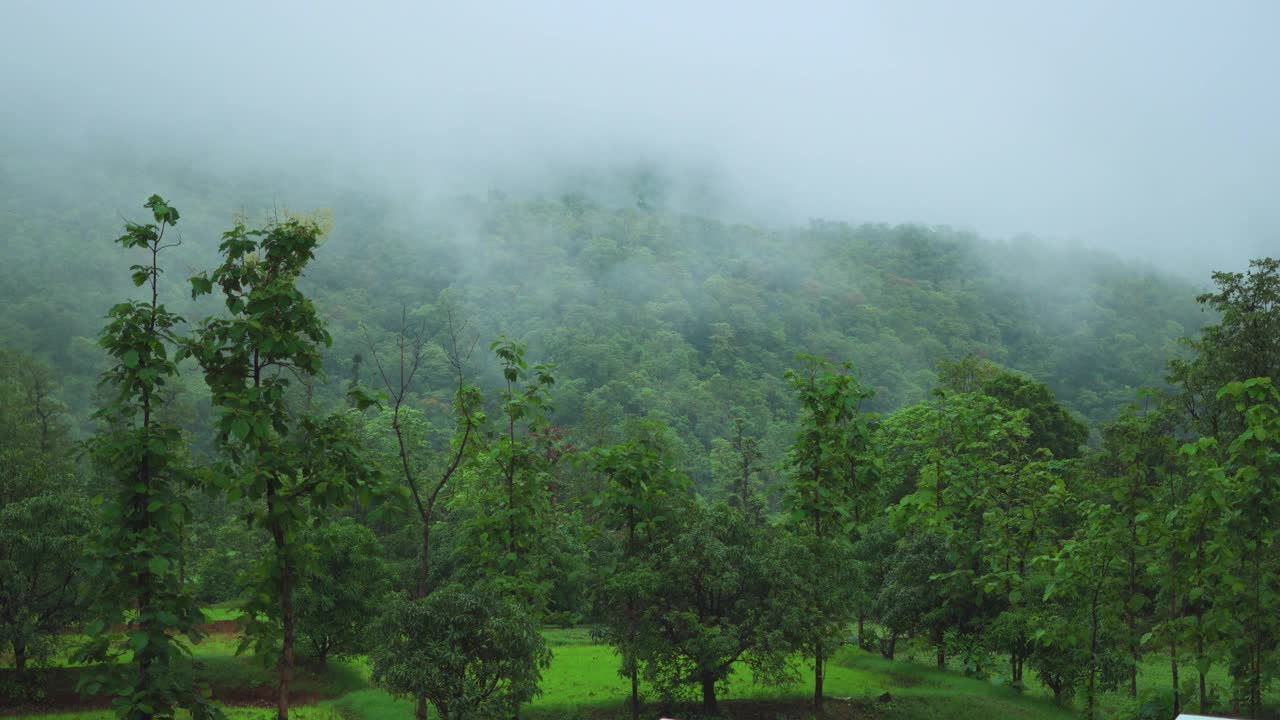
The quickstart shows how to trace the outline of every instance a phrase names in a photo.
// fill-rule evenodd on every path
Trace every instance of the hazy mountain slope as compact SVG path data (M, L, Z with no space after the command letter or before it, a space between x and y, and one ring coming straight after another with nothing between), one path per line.
M777 454L789 436L791 403L782 375L800 352L853 361L876 392L875 407L885 411L918 400L933 386L936 361L973 352L1043 379L1072 407L1094 422L1111 417L1139 386L1157 384L1179 336L1193 333L1204 318L1195 305L1192 284L1106 255L1027 243L1001 244L945 228L812 222L808 227L771 230L645 208L595 205L585 194L532 201L492 195L422 206L367 190L355 192L316 182L285 184L274 178L240 180L121 161L110 167L25 161L17 153L6 158L0 196L0 304L0 343L42 355L61 371L68 402L83 417L89 406L98 357L92 343L105 308L131 290L125 269L132 260L112 243L125 217L140 218L145 195L156 190L182 210L181 245L169 253L165 289L170 306L195 318L217 306L192 307L184 280L193 270L210 266L220 234L242 213L255 220L281 208L327 207L334 217L333 230L306 279L336 338L328 359L329 383L315 397L335 402L350 376L354 354L367 354L365 327L376 337L398 325L402 307L439 330L442 302L453 304L485 344L500 332L529 341L531 358L557 363L557 422L588 434L630 416L661 416L681 432L697 471L710 473L707 449L742 414ZM439 372L427 372L423 402L446 387ZM482 381L493 382L492 368L476 353ZM199 423L201 403L193 399L189 422ZM289 186L288 198L270 191Z

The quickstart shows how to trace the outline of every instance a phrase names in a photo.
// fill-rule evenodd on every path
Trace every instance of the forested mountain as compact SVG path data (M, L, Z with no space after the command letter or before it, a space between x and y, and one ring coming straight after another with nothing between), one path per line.
M0 319L0 344L43 358L54 367L83 433L102 359L95 342L103 311L130 289L120 283L126 263L110 242L142 198L158 185L184 212L180 247L173 249L162 283L171 310L190 310L184 276L212 261L220 234L239 216L251 224L275 213L319 211L333 225L304 281L335 339L325 355L326 380L313 391L318 402L335 403L353 376L372 380L367 343L399 328L403 313L439 333L445 305L484 343L501 334L526 341L530 356L557 365L556 426L609 436L629 417L659 419L671 426L685 446L681 454L696 479L712 476L708 451L741 417L763 438L767 457L775 462L790 438L795 407L781 377L799 352L852 361L874 394L868 406L883 412L919 401L936 385L936 363L973 353L1046 382L1065 405L1095 425L1134 399L1136 388L1161 385L1167 360L1179 353L1177 341L1211 319L1196 306L1194 284L1105 253L1050 245L1027 239L999 243L948 227L858 225L816 219L803 227L761 227L662 208L661 179L621 176L600 200L570 183L555 197L509 197L499 192L416 204L397 194L333 181L193 168L169 159L38 157L10 148L0 182L0 295L7 310ZM449 386L437 369L425 373L420 403L447 402ZM184 407L190 428L208 420L200 388L194 386ZM497 368L476 354L480 386L496 384Z
M1216 294L1116 257L1024 241L999 243L949 228L833 223L767 229L664 207L661 180L623 176L599 200L569 186L551 198L490 193L416 205L389 193L310 180L285 204L241 196L280 181L261 177L243 187L204 172L156 173L126 163L102 172L191 193L183 212L157 194L117 217L112 205L135 181L105 185L46 164L18 165L33 181L4 187L2 291L10 309L0 327L0 446L4 584L0 618L16 672L38 695L46 685L27 666L49 662L69 627L85 633L72 658L90 696L110 688L118 714L147 718L175 705L212 720L221 711L179 667L182 637L199 640L208 603L234 607L246 650L275 666L277 718L287 720L297 652L319 662L365 654L374 686L414 700L416 715L508 717L536 695L552 654L540 629L553 624L583 625L617 652L638 719L643 685L668 704L701 687L703 716L719 716L717 695L743 663L765 684L794 682L800 664L813 668L813 709L824 707L824 667L856 648L894 659L902 642L983 679L1007 656L1007 683L1025 689L1024 665L1062 706L1082 692L1088 718L1119 688L1137 716L1223 705L1208 669L1219 662L1230 677L1231 707L1257 715L1267 705L1274 622L1258 620L1273 581L1271 504L1263 482L1274 461L1277 261L1256 259L1247 273L1213 273ZM1172 680L1139 695L1139 668L1167 648ZM1198 690L1179 685L1179 647L1193 648ZM1227 581L1244 589L1238 598L1206 595ZM119 673L126 641L137 678Z
M1263 92L1280 62L1280 3L734 3L149 3L0 3L0 716L33 720L664 720L1173 720L1186 715L1280 720L1280 204L1280 94Z

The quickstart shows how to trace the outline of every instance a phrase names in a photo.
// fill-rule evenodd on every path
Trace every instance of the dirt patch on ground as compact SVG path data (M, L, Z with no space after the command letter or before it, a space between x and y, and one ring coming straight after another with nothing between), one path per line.
M74 668L49 668L30 672L25 678L20 679L15 671L8 669L0 670L0 716L70 712L108 708L111 699L106 695L81 696L76 690L79 672ZM226 706L275 707L275 685L264 684L253 686L220 687L216 685L211 688L213 701ZM332 697L316 690L299 690L291 693L291 705L307 705Z
M199 630L207 635L218 634L239 634L243 629L242 621L238 619L224 619L197 626ZM111 633L123 633L130 630L135 630L138 626L131 626L118 625L109 629ZM60 635L74 635L81 631L76 628L64 628L56 633Z
M213 692L213 699L220 704L231 706L276 707L275 686L263 686L254 688L227 688L225 693L215 688ZM295 691L290 692L290 706L296 706L312 704L327 699L331 696L315 691Z

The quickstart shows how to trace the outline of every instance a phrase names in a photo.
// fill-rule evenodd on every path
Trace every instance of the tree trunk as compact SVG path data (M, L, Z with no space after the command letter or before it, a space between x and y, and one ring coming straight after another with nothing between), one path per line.
M292 583L286 562L284 575L281 579L283 622L282 653L279 664L279 692L277 712L277 720L288 720L289 715L290 691L294 665L294 613L292 599Z
M430 524L427 519L423 519L421 534L421 558L418 570L417 587L413 598L418 599L426 597L428 593L429 573L430 529Z
M1087 706L1086 719L1095 720L1095 709L1096 681L1098 657L1098 628L1099 624L1097 603L1098 589L1095 589L1091 611L1090 661L1090 665L1087 686Z
M271 529L278 556L280 576L279 587L283 629L282 640L282 650L278 664L277 720L288 720L290 700L289 696L294 664L294 650L295 622L292 593L293 589L292 566L288 555L283 526L277 521L273 521ZM270 513L274 502L274 492L268 491L268 508Z
M1206 676L1206 672L1198 672L1199 678L1199 713L1204 714L1209 711ZM1197 661L1204 657L1204 641L1203 632L1200 626L1203 619L1203 611L1196 613L1197 639Z
M638 682L638 670L633 661L629 674L631 683L631 713L633 720L638 720L640 712L640 706L638 692L639 683Z
M1140 490L1138 476L1135 474L1131 497L1135 506L1130 515L1130 544L1128 554L1128 571L1129 599L1132 600L1137 594L1137 555L1138 541L1136 517L1136 507L1138 494ZM1129 638L1129 646L1131 663L1129 669L1129 676L1130 682L1129 695L1132 699L1137 697L1137 687L1138 665L1140 658L1140 646L1137 636L1137 613L1129 608L1126 613L1126 622Z
M1131 698L1137 698L1137 680L1138 670L1137 666L1139 659L1137 649L1131 649L1131 659L1132 663L1129 669L1130 685L1128 692Z
M859 649L864 650L866 649L864 628L865 616L864 612L859 612L857 620L857 640Z
M1170 659L1172 675L1172 683L1174 706L1173 708L1175 717L1181 713L1181 701L1179 683L1178 648L1176 640L1170 640Z
M898 639L898 634L892 630L890 633L888 644L881 643L881 653L884 658L888 660L893 660L896 652L896 643Z
M1263 612L1260 601L1261 593L1261 554L1257 548L1262 544L1255 539L1254 544L1254 567L1255 589L1253 595L1255 608L1253 621L1254 625L1253 646L1251 650L1250 704L1252 713L1255 717L1261 714L1262 680L1262 649L1264 645L1264 640L1261 622L1263 617Z
M429 594L429 586L431 527L430 523L432 510L429 506L422 514L421 521L421 554L418 571L417 583L413 595L413 599L423 599ZM425 695L418 695L415 699L415 720L428 720L428 703ZM402 458L407 458L403 450L403 441L398 427L396 436L401 440L402 452ZM408 468L406 459L406 477L408 477Z
M937 665L938 669L945 669L946 665L946 651L943 645L939 644L937 648Z
M1096 669L1097 668L1091 667L1089 673L1087 688L1087 701L1086 720L1095 720L1095 714L1094 710L1095 706Z
M701 678L702 692L702 711L705 716L715 716L719 715L714 676L708 673L703 673Z
M186 540L185 523L180 523L178 527L178 585L180 593L186 590Z
M139 655L135 655L139 663L138 684L138 689L149 694L152 690L152 666L155 661L155 649L148 645ZM155 621L154 614L150 612L153 597L147 579L144 579L140 595L139 612L140 618L149 618L139 622L140 630L147 633L150 637L154 637L154 627ZM136 708L139 717L149 720L155 715L151 712L144 712Z
M26 642L15 639L12 643L14 653L15 669L20 673L25 672L27 660Z
M818 640L815 645L814 661L815 677L813 705L815 714L819 719L824 716L823 693L824 673L824 650L822 641Z

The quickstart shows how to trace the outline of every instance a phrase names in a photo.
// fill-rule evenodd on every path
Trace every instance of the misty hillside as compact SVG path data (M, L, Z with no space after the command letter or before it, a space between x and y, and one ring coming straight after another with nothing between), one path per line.
M992 720L1173 720L1187 715L1280 720L1280 202L1280 94L1270 91L1280 59L1280 3L1067 2L527 3L0 2L0 719L385 720Z
M318 182L282 183L274 177L246 179L118 160L111 168L32 160L13 152L0 194L0 300L7 309L0 321L0 344L44 356L61 374L67 404L85 421L102 358L94 343L105 309L133 289L121 284L127 262L112 242L125 218L138 216L144 196L157 190L182 210L181 247L170 252L161 299L192 318L215 308L192 308L185 277L212 264L220 235L241 215L254 222L274 212L321 210L334 226L306 279L335 338L326 360L327 384L315 397L335 403L352 376L354 356L368 360L367 340L398 329L403 309L439 333L446 304L485 345L501 333L530 343L529 358L557 365L556 424L585 433L620 428L627 417L660 418L677 430L695 473L706 476L707 448L728 434L734 417L746 417L775 458L791 437L792 400L781 377L799 352L851 360L876 393L872 407L884 412L921 400L934 385L936 362L973 353L1045 381L1069 408L1096 424L1134 400L1136 388L1161 384L1166 362L1208 317L1194 304L1195 285L1101 252L1069 249L1026 241L999 244L960 230L909 225L854 225L816 220L803 227L764 228L666 210L641 195L629 204L596 202L587 191L550 198L509 197L499 192L420 206L374 191L333 190ZM441 367L433 369L421 391L425 402L444 402L449 390ZM188 422L208 419L200 388L192 388ZM482 386L495 387L498 376L475 353ZM271 187L295 188L285 202ZM373 381L367 361L359 379Z

